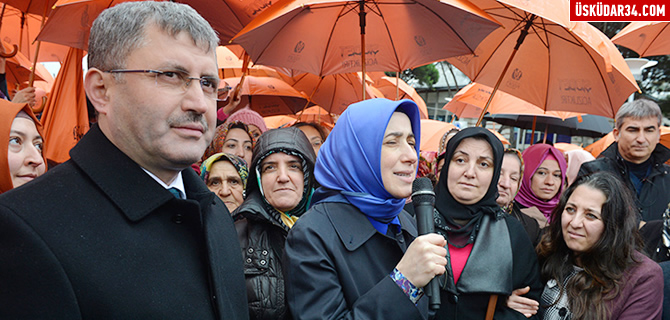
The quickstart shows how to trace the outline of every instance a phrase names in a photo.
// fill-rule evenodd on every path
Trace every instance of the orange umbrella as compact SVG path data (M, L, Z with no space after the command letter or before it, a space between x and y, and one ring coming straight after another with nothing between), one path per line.
M0 38L11 45L16 45L21 53L33 63L37 45L34 41L40 30L42 22L42 15L26 14L14 7L6 6L1 21ZM42 43L40 47L38 58L38 62L47 62L54 61L63 62L67 54L68 48L64 46L50 43Z
M317 105L307 108L302 112L295 116L299 121L306 122L322 123L322 122L334 124L334 120L331 114L329 113L323 108Z
M613 43L626 47L638 53L640 57L664 55L670 54L670 22L632 22L612 38Z
M433 151L437 152L439 147L440 140L445 133L454 128L456 128L456 126L450 123L435 120L427 119L421 119L421 133L420 150L425 151Z
M351 104L363 100L363 95L361 91L361 73L355 73L336 74L322 77L309 73L302 73L291 77L283 75L282 78L293 87L297 90L306 94L312 102L322 107L329 113L340 114ZM367 98L384 97L381 93L369 85L366 88L366 94ZM366 77L366 81L371 84L372 80Z
M84 54L82 50L71 48L67 57L54 83L51 95L43 112L41 120L44 127L45 140L49 147L46 150L46 158L56 162L61 163L69 159L69 151L89 129L88 115L83 84L83 78L82 61Z
M297 122L297 120L294 116L284 115L278 115L276 116L268 116L263 118L268 128L278 128L292 125L293 123Z
M38 40L47 41L86 50L88 46L88 37L92 23L102 10L122 2L135 1L141 0L58 0L43 30L39 35ZM207 0L178 0L177 2L185 3L191 6L205 18L218 33L221 43L225 44L246 24L271 4L273 0L243 1L221 0L217 1Z
M237 54L227 46L219 46L216 50L218 67L220 70L220 74L223 79L237 77L242 77L243 73L243 60L239 58ZM248 66L247 74L252 76L267 77L274 77L280 79L282 78L277 70L273 68L260 65L255 66Z
M422 119L428 119L428 113L426 104L422 97L418 94L414 88L410 86L404 81L402 79L383 76L375 82L375 87L387 98L392 100L409 99L414 101L418 105ZM395 85L397 80L397 86Z
M270 8L262 13L234 37L232 42L242 45L256 63L279 67L284 67L311 73L321 76L340 73L375 71L400 71L453 56L469 53L484 37L498 26L483 12L469 2L461 0L417 0L413 1L397 0L380 1L372 0L345 1L341 0L281 0ZM360 33L360 37L352 36Z
M609 147L615 141L614 136L612 131L602 138L587 146L583 149L590 152L593 156L597 158L599 154ZM670 127L662 126L660 128L661 134L660 143L669 148L670 148Z
M284 115L291 115L301 111L308 101L307 97L282 80L269 77L264 77L246 76L239 93L242 99L240 105L243 106L249 104L252 110L258 112L261 116ZM234 89L240 82L240 78L228 78L224 80Z
M47 17L51 11L52 6L56 3L56 0L3 0L0 1L20 10L20 11L33 14L40 15L46 14Z
M452 112L460 118L475 118L479 117L491 95L492 88L475 82L472 82L461 89L443 108ZM487 112L491 114L516 114L535 115L550 116L565 119L571 117L582 115L584 113L577 113L561 111L547 111L517 97L499 90L495 95L488 108Z
M420 150L425 151L438 151L440 141L445 134L452 129L457 127L451 123L429 119L421 119L421 135ZM499 138L502 143L508 145L511 143L496 130L488 129L490 131Z
M8 86L8 90L17 89L21 83L29 80L32 67L32 62L20 52L17 52L15 56L6 59L6 79ZM36 72L35 80L42 80L48 82L52 82L53 78L49 72L39 63ZM12 51L12 47L4 41L1 41L5 51L6 52Z
M43 28L37 37L38 40L59 44L69 47L80 49L84 51L88 49L88 40L91 26L93 22L102 11L119 3L139 0L58 0L54 5L53 10Z
M516 0L473 0L473 2L502 23L504 27L492 32L476 49L474 55L465 55L447 60L476 82L492 87L494 93L499 90L511 94L548 111L562 111L581 112L613 118L618 109L631 93L639 89L629 69L620 53L607 37L594 27L585 22L569 22L569 0L538 1Z

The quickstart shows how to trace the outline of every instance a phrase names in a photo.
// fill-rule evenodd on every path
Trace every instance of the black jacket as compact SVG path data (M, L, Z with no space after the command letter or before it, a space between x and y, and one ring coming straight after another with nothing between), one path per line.
M637 203L641 216L641 220L648 221L662 219L662 215L670 201L670 167L664 163L670 158L670 149L659 143L651 154L652 164L652 168L651 172L647 178L643 180L643 185ZM599 155L598 159L582 164L579 172L579 176L598 171L607 171L620 178L630 189L636 195L635 189L629 177L628 169L623 159L618 151L618 144L615 142Z
M0 307L0 319L248 319L241 260L232 220L225 206L190 168L182 171L187 200L176 199L106 138L97 126L93 127L70 152L72 158L30 183L0 195Z
M249 307L250 319L290 319L285 298L281 259L287 232L282 224L269 216L265 209L265 205L258 192L248 197L237 212L240 219L234 223L238 233L244 264L244 271L247 284L246 290Z
M303 170L308 177L306 191L302 199L308 199L313 183L313 171L315 160L315 156L311 145L301 130L294 128L285 128L267 131L261 136L254 149L254 155L250 169L250 174L246 190L247 198L234 214L236 220L235 224L242 250L250 319L259 319L278 320L291 318L286 304L284 278L282 272L282 263L281 259L285 240L290 228L282 222L278 212L270 207L263 199L258 185L256 170L260 163L271 151L281 150L299 154L307 164Z
M521 211L521 208L517 202L513 200L510 215L520 221L524 229L528 235L532 243L533 247L536 247L539 243L544 232L542 228L540 228L537 220L527 215Z
M403 234L398 240L379 233L362 212L349 203L327 202L314 205L306 215L298 220L287 238L284 257L284 271L287 287L287 299L292 313L295 319L383 319L424 319L427 315L427 296L423 296L416 306L389 276L402 257L407 246L418 234L413 220L405 211L401 212L399 216Z

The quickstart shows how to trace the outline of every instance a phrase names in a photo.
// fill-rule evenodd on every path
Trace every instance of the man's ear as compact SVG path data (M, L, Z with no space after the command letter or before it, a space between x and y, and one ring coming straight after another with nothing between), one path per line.
M614 141L618 142L619 130L615 127L617 126L615 126L612 131L614 139Z
M109 102L108 86L111 79L105 76L104 72L96 68L91 68L86 72L84 84L85 92L91 103L100 114L107 114L107 110L110 100Z

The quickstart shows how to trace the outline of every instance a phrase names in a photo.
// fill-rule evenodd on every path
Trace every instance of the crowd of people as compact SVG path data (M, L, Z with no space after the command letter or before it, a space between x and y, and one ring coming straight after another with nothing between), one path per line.
M211 26L189 6L170 2L129 2L103 11L91 28L85 90L98 115L97 122L70 152L71 160L47 169L44 149L49 147L29 101L0 101L0 132L9 140L0 150L0 206L0 319L14 319L488 319L670 319L670 297L664 284L670 276L670 166L670 150L659 143L662 114L655 102L638 100L624 104L616 114L615 141L596 160L580 150L565 153L549 144L537 143L522 151L505 147L488 129L475 127L453 130L444 135L436 158L428 166L434 185L433 233L419 234L411 196L419 165L420 117L417 105L409 100L370 99L348 106L331 131L313 122L268 130L261 116L247 107L220 108L215 50L218 40ZM428 292L429 282L438 289Z

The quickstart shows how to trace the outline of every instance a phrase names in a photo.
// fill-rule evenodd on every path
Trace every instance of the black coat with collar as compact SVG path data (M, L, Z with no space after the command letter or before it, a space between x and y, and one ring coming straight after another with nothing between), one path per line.
M660 220L670 201L670 166L666 165L664 162L670 159L670 149L659 143L651 154L652 164L651 172L647 178L643 180L643 185L639 196L636 202L643 221ZM622 180L635 195L636 193L635 188L630 180L629 171L622 157L618 151L618 144L615 142L599 155L598 159L584 163L579 170L579 176L590 173L600 171L606 171L611 173Z
M389 276L403 255L406 247L418 234L412 217L404 211L398 216L402 227L402 246L396 240L379 233L363 213L351 204L335 202L318 203L298 220L289 233L286 244L283 260L287 292L287 300L294 319L424 319L427 315L427 296L422 297L416 306Z
M187 200L176 199L108 140L96 125L70 152L72 158L31 183L0 195L0 319L248 319L239 246L232 221L225 206L190 168L182 171Z

